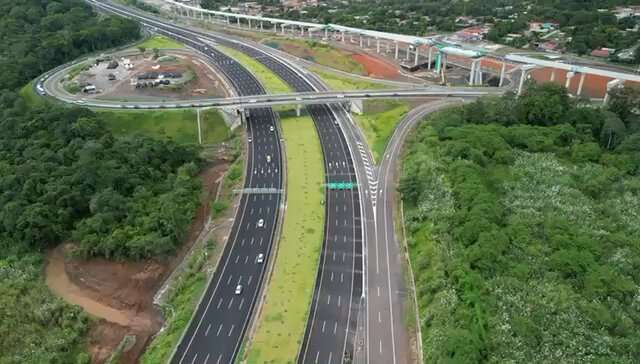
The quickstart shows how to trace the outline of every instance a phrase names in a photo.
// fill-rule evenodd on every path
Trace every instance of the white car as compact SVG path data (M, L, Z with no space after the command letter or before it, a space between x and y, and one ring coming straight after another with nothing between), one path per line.
M238 295L240 295L242 293L242 289L243 289L242 285L237 285L235 290L235 294Z
M264 219L259 219L257 223L257 226L260 228L264 227Z
M270 163L271 161L271 156L270 155L266 155L266 159L267 163Z
M275 130L274 127L275 126L270 126L269 130L272 132Z
M250 137L248 137L248 142L251 143L252 142L252 138Z
M261 264L264 262L264 255L265 254L261 253L257 256L256 263Z

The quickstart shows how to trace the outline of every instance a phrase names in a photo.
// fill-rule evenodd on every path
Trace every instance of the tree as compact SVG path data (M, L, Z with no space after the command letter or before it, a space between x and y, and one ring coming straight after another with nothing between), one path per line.
M139 46L137 47L140 53L143 54L146 52L146 47L142 46Z
M153 54L153 58L156 59L160 56L159 55L160 52L158 48L153 48L152 50Z
M617 115L611 112L606 112L604 121L600 136L600 144L604 149L612 150L621 143L626 136L627 132L625 125L620 119Z

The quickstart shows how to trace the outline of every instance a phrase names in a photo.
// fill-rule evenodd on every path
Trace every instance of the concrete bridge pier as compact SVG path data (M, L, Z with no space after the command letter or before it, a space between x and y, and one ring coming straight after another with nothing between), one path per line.
M498 87L502 87L503 85L505 74L506 68L506 64L507 63L503 62L501 68L500 76L499 81Z
M606 92L603 101L603 105L607 104L610 98L610 91L618 87L620 87L624 85L624 81L620 79L615 79L608 82L607 83L606 88Z
M245 116L246 118L245 112L243 108L228 107L224 107L219 109L220 110L224 120L228 127L232 130L239 126L245 122Z
M419 46L416 45L415 48L415 57L414 66L417 66L419 63Z
M582 93L584 83L586 75L586 73L580 73L580 78L578 87L577 91L576 96L580 97Z
M359 115L362 115L364 111L363 105L363 101L361 100L351 100L349 103L349 109L351 113Z
M361 34L359 37L359 44L360 48L363 48L363 38Z
M399 51L399 45L397 41L395 41L395 57L396 61L398 59Z
M551 69L550 82L554 82L555 78L555 69L551 68L553 69Z
M575 73L571 71L569 73L568 71L566 75L565 88L569 89L569 86L570 88L572 78L575 76Z
M378 38L376 38L376 50L379 55L380 52L380 39Z
M297 104L299 105L296 105L296 116L299 117L301 116L301 112L303 107L301 104Z
M427 69L430 70L431 70L432 66L432 53L433 49L430 45L428 52L428 64Z
M517 96L519 96L522 94L524 83L527 78L529 74L529 71L536 68L536 66L531 64L527 64L529 65L525 65L521 66L521 75L517 92Z

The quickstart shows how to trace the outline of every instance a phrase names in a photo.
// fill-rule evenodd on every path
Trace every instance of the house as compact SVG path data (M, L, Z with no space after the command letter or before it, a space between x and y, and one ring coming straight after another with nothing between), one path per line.
M479 41L483 39L489 31L489 26L474 26L472 27L468 27L461 30L455 33L455 37L462 41Z
M631 6L621 7L619 6L614 9L613 13L616 17L618 19L626 18L627 17L640 16L640 6Z
M591 55L591 56L604 58L608 57L615 52L615 49L605 48L600 48L592 50Z
M537 46L538 50L541 50L547 52L559 52L561 51L558 43L554 41L546 41L548 42L539 43Z
M551 22L529 22L528 25L528 30L529 32L538 33L547 33L555 30L558 29L559 25L557 22L549 21Z

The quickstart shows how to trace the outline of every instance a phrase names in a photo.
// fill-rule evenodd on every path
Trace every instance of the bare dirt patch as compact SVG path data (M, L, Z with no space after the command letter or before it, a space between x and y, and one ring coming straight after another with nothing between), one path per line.
M400 75L398 68L386 61L382 59L373 57L365 54L353 54L352 58L359 63L364 67L369 77L391 80L396 80Z
M203 187L201 204L188 231L183 245L175 256L163 260L153 259L137 262L118 262L100 258L84 260L72 257L73 243L63 244L48 253L45 275L47 284L54 293L69 302L80 306L93 317L98 318L93 323L88 336L89 350L93 363L101 364L106 362L127 334L135 337L135 342L122 353L119 364L135 364L150 340L162 326L162 317L155 307L153 301L155 294L171 271L180 263L209 220L210 202L216 194L219 182L229 166L229 161L223 157L210 162L200 175ZM222 145L215 155L225 155L225 149Z

